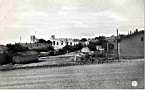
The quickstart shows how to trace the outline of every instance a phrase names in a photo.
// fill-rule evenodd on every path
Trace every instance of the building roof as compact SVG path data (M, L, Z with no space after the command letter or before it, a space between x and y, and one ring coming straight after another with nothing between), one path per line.
M54 38L56 39L51 39L53 40L66 41L71 41L78 42L80 40L78 39L66 38Z
M134 34L127 35L119 39L119 43L120 42L123 40L129 39L135 36L142 34L144 34L144 30L136 32L132 33Z

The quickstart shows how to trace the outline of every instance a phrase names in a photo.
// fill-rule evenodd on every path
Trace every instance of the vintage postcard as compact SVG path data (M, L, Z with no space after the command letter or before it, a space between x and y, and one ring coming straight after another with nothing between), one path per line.
M144 0L0 0L0 89L144 89Z

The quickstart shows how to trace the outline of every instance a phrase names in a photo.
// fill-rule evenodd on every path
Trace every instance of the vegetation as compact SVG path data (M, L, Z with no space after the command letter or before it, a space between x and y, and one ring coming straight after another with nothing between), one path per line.
M43 48L33 49L34 51L41 52L47 52L54 51L54 47L50 45L48 46L47 46Z
M47 41L43 39L39 39L37 43L47 43Z
M77 44L73 46L67 45L61 49L60 49L56 51L52 51L51 50L50 55L60 55L65 54L71 52L77 51L82 49L83 47L84 46L80 43L78 44Z
M79 41L84 42L88 41L87 40L86 38L83 38Z
M6 64L10 63L10 60L7 54L5 53L1 54L0 55L0 65Z
M98 45L102 46L102 49L103 47L106 51L107 49L107 43L108 45L108 49L111 50L109 49L114 49L114 45L110 43L106 40L104 36L101 36L94 38L98 40L99 41L93 42L90 41L88 47L91 51L96 51L96 45Z
M49 40L39 39L37 43L46 43L52 45L52 42Z
M52 45L52 41L48 40L47 39L46 43Z
M96 48L97 42L89 42L88 47L91 51L96 51Z
M21 52L29 50L27 47L23 47L22 45L18 44L7 44L8 50L9 52L13 52L13 53L17 52Z
M37 61L37 59L38 59L36 54L34 54L39 52L34 51L30 51L28 48L23 46L19 44L7 44L8 49L7 60L10 64L11 63L15 64L17 62L15 61L22 62L24 63L18 63L21 64L30 62ZM34 56L35 60L33 58Z
M53 56L58 55L62 55L70 52L74 52L80 50L84 47L83 43L80 42L85 42L88 40L85 38L83 38L81 39L79 44L73 46L69 45L67 45L61 49L57 50L56 51L52 45L52 42L49 40L39 39L37 43L50 44L47 46L42 48L34 49L32 50L39 52L48 52L48 55ZM114 47L113 45L106 40L104 36L102 36L94 38L98 40L99 41L90 41L88 45L86 46L92 51L96 51L96 46L99 45L106 50L107 50L107 43L108 45L108 49L113 49ZM23 52L28 51L30 50L26 47L21 46L23 45L17 44L7 44L8 50L8 56L7 54L8 61L12 61L12 59L15 55L16 57L18 52ZM81 57L81 62L86 63L91 63L89 62L93 63L95 61L94 58L95 57L105 57L105 55L103 54L97 54L95 55L86 55L83 57Z

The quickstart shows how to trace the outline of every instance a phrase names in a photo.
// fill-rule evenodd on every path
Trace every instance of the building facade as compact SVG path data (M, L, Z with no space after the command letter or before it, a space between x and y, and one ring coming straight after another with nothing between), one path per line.
M122 57L144 57L144 31L139 31L141 32L136 32L121 39L119 42L118 48L119 52L119 56Z
M55 35L52 35L50 39L51 43L52 41L52 47L53 45L54 49L60 49L67 45L73 46L79 43L79 40L68 38L55 38Z

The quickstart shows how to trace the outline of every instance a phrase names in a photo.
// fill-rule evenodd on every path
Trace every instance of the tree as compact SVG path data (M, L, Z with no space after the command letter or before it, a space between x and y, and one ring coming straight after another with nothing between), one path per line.
M48 45L49 44L52 45L52 41L48 40L46 41Z
M100 37L95 37L95 41L96 39L101 40L105 40L105 36L98 36Z
M47 47L48 52L49 51L54 51L54 47L50 45Z
M138 32L138 29L136 29L135 32Z
M79 41L84 42L88 41L87 40L86 38L83 38Z
M47 43L47 41L43 39L39 39L38 42L39 43Z
M55 55L60 55L70 52L72 52L80 50L84 47L83 46L80 42L79 44L73 45L75 46L67 45L61 49L60 48L57 52L56 50L56 53Z
M32 49L35 51L40 52L49 52L54 51L54 47L50 45L44 47Z
M74 45L74 49L75 51L80 50L84 47L83 46L81 43L77 43L79 44Z
M91 42L90 40L88 47L91 51L95 51L96 49L96 45L99 45L103 47L101 48L105 48L103 49L107 50L107 44L108 42L105 38L105 36L101 36L94 38L98 40L99 41Z
M23 46L19 44L7 44L6 46L8 47L8 51L15 52L21 52L29 50L28 49L28 48Z
M7 55L8 61L12 62L12 57L18 54L16 53L18 52L22 52L30 50L26 47L21 46L23 45L17 44L8 44L6 45L8 49L8 54Z
M112 43L109 43L108 47L109 45L109 50L112 49L114 49L114 45Z
M95 51L96 49L97 42L89 42L88 47L91 51Z
M71 52L74 51L74 47L69 45L67 45L61 49L63 49L63 50L67 52Z

